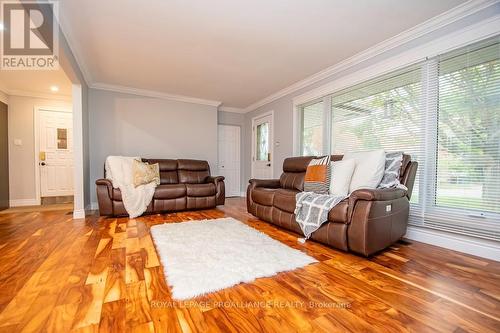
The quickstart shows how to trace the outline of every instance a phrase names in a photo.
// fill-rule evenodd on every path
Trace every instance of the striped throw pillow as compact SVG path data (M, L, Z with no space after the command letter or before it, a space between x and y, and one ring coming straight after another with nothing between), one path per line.
M386 152L385 158L385 168L383 177L381 181L378 186L378 188L391 188L395 187L400 188L407 188L401 184L399 180L401 167L403 158L403 152Z
M307 168L304 180L304 192L314 192L320 194L329 194L330 176L330 156L324 156L326 157L312 159L309 164Z

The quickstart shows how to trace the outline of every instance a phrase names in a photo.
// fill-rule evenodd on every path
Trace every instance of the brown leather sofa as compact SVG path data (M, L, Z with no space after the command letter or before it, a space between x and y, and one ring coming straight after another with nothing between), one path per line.
M311 235L311 239L335 248L356 253L367 256L371 255L389 246L400 239L406 232L409 212L409 202L415 179L417 168L417 162L411 160L410 155L404 155L401 170L400 182L407 187L408 191L396 188L386 189L360 189L353 192L329 212L328 221ZM304 235L295 219L295 194L303 190L305 172L310 161L314 157L293 157L285 159L283 166L283 173L279 179L260 180L251 178L247 191L247 211L258 218L299 234ZM332 155L332 161L342 160L342 155Z
M213 208L219 205L223 205L225 201L225 190L224 177L221 176L211 177L208 161L184 159L175 160L169 159L143 159L143 161L151 164L158 163L160 171L160 185L157 186L152 200L145 213L156 213L163 212ZM97 195L100 215L109 216L128 215L123 205L120 189L113 188L111 181L107 179L99 179L96 181L97 189Z

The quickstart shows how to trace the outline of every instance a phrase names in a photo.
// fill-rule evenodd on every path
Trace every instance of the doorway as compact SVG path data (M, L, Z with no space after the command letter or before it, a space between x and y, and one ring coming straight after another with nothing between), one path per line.
M273 178L273 168L272 164L273 158L273 135L274 129L273 125L274 115L273 111L267 113L254 118L252 118L252 166L251 171L252 178L263 179L268 179Z
M8 105L0 101L0 180L1 178L0 187L0 210L8 209L9 205L9 173L8 140Z
M241 131L239 126L225 125L218 125L218 174L225 177L226 197L231 197L240 196L241 186L240 182L241 180L240 172L241 168L240 157L241 157L240 150Z
M36 190L37 200L41 205L73 203L74 198L74 163L73 140L73 116L71 110L46 107L37 107L35 110L35 158L36 182Z

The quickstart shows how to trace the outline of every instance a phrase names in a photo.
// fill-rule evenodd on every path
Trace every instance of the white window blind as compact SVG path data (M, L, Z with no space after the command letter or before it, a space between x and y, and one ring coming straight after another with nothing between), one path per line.
M302 155L322 155L324 150L324 144L323 139L324 135L324 118L323 101L319 101L303 106L300 111L302 128L301 129L301 151Z
M424 225L492 239L500 240L500 46L498 37L490 40L469 46L440 56L436 59L438 74L436 84L439 98L436 105L437 125L436 152L428 157L434 156L435 172L433 177L429 177L429 202L424 219Z
M387 151L402 151L411 155L413 159L419 161L423 155L423 144L424 114L421 107L422 81L422 71L419 66L413 66L353 87L335 94L331 98L332 125L331 142L333 154L342 154L348 151L359 151L383 148ZM417 179L412 202L419 202L418 187L419 179Z
M382 148L388 151L404 151L419 163L417 176L411 199L410 220L411 224L500 241L500 36L493 38L435 57L334 93L314 102L299 107L300 117L300 150L303 155L320 155L330 150L333 154Z

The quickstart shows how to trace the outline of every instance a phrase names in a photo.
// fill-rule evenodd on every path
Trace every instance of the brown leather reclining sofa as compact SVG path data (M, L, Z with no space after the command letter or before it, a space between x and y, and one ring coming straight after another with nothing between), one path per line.
M223 205L225 201L225 190L224 177L220 176L210 177L210 169L208 161L184 159L175 160L169 159L143 159L143 161L151 164L158 163L160 171L160 185L156 189L152 200L145 213L153 213L173 211L180 211L188 209L202 209L213 208L217 205ZM96 181L97 189L97 195L100 215L110 216L127 215L126 211L123 204L120 190L113 188L111 181L107 179L99 179Z
M414 183L417 169L417 162L411 160L410 155L404 155L400 175L400 182L407 187L408 191L396 188L384 189L360 189L352 192L350 196L337 205L329 212L328 219L322 226L311 235L311 239L335 248L368 256L389 246L400 239L406 232L409 212L409 201ZM260 180L251 178L247 191L247 211L260 219L297 233L303 235L301 229L296 221L294 212L296 203L295 194L303 190L305 172L310 161L314 157L294 157L285 159L283 166L283 173L279 179ZM342 160L342 155L332 155L332 161Z

